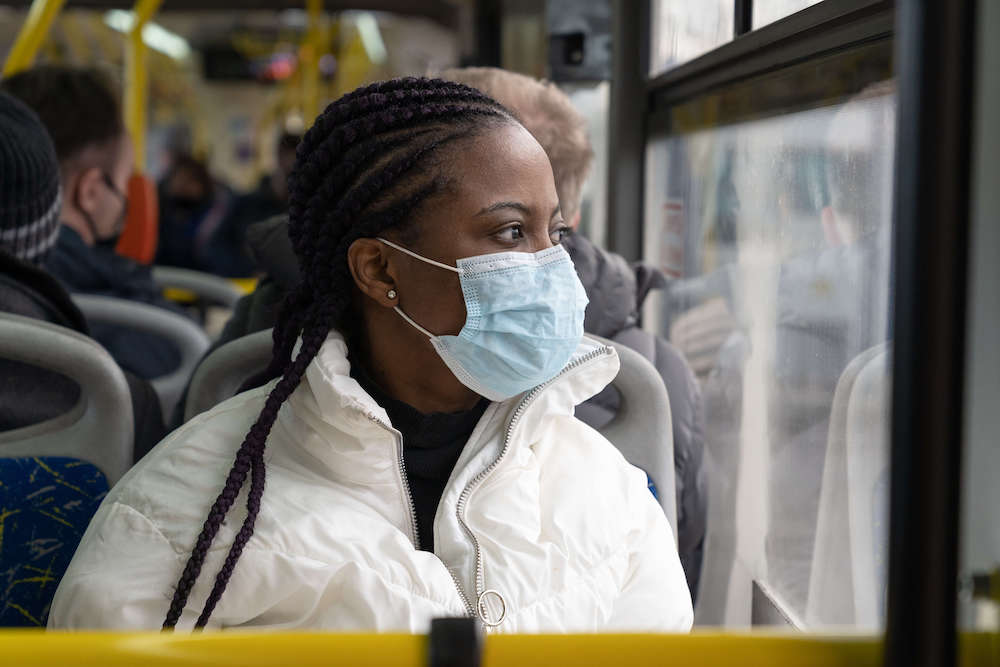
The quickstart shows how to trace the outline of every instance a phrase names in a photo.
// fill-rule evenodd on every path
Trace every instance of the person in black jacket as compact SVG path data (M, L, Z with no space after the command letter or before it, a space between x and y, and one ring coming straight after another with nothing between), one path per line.
M205 270L219 275L231 277L246 277L252 275L256 270L247 241L248 229L250 225L287 212L288 187L287 180L295 160L296 150L301 138L298 134L286 132L280 136L277 146L277 161L275 170L261 179L256 189L236 198L226 216L212 235L205 253Z
M72 292L102 295L141 302L177 311L164 297L153 280L150 268L118 254L114 250L125 222L128 204L126 192L134 161L132 145L123 123L119 104L108 82L95 70L45 65L21 72L0 82L0 88L25 103L36 112L52 138L59 161L62 190L62 203L59 215L62 225L55 245L44 266ZM179 352L168 340L126 328L95 324L91 327L94 336L112 355L122 367L144 378L153 378L173 371L180 362Z
M25 105L0 92L0 311L49 322L88 335L88 325L68 294L55 278L41 268L57 242L61 193L58 166L51 141L35 115ZM79 387L67 377L27 364L0 358L0 432L37 424L69 411L79 399ZM135 426L134 454L137 461L165 434L158 398L147 382L126 372L125 376L130 390Z

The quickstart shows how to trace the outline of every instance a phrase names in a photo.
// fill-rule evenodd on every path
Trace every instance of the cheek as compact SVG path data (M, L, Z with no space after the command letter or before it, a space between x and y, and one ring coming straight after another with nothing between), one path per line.
M466 317L464 298L458 276L456 275L427 276L411 285L401 297L400 304L406 313L431 332L441 335L457 335L464 325Z

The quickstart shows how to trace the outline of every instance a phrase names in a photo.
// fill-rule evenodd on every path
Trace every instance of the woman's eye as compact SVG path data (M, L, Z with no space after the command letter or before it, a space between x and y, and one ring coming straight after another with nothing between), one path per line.
M513 225L502 230L498 233L498 237L505 242L512 243L524 238L523 227L519 224Z
M562 226L550 232L550 239L554 245L560 245L571 233L571 229L567 226Z

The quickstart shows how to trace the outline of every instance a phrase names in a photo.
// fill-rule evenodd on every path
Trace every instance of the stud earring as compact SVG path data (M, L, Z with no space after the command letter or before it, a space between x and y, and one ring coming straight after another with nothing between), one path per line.
M389 299L393 299L393 300L397 298L397 293L395 289L391 289L387 292L387 296Z

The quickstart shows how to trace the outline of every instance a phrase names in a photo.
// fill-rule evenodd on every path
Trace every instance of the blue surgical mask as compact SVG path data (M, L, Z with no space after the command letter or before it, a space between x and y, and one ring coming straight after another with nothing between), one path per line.
M455 267L428 259L385 239L379 241L424 262L459 274L467 313L465 324L458 335L435 335L414 321L397 306L395 311L411 325L429 337L435 350L460 382L480 395L494 401L505 400L554 378L569 362L583 335L584 314L588 299L569 256L560 245L535 253L506 252L459 259Z

